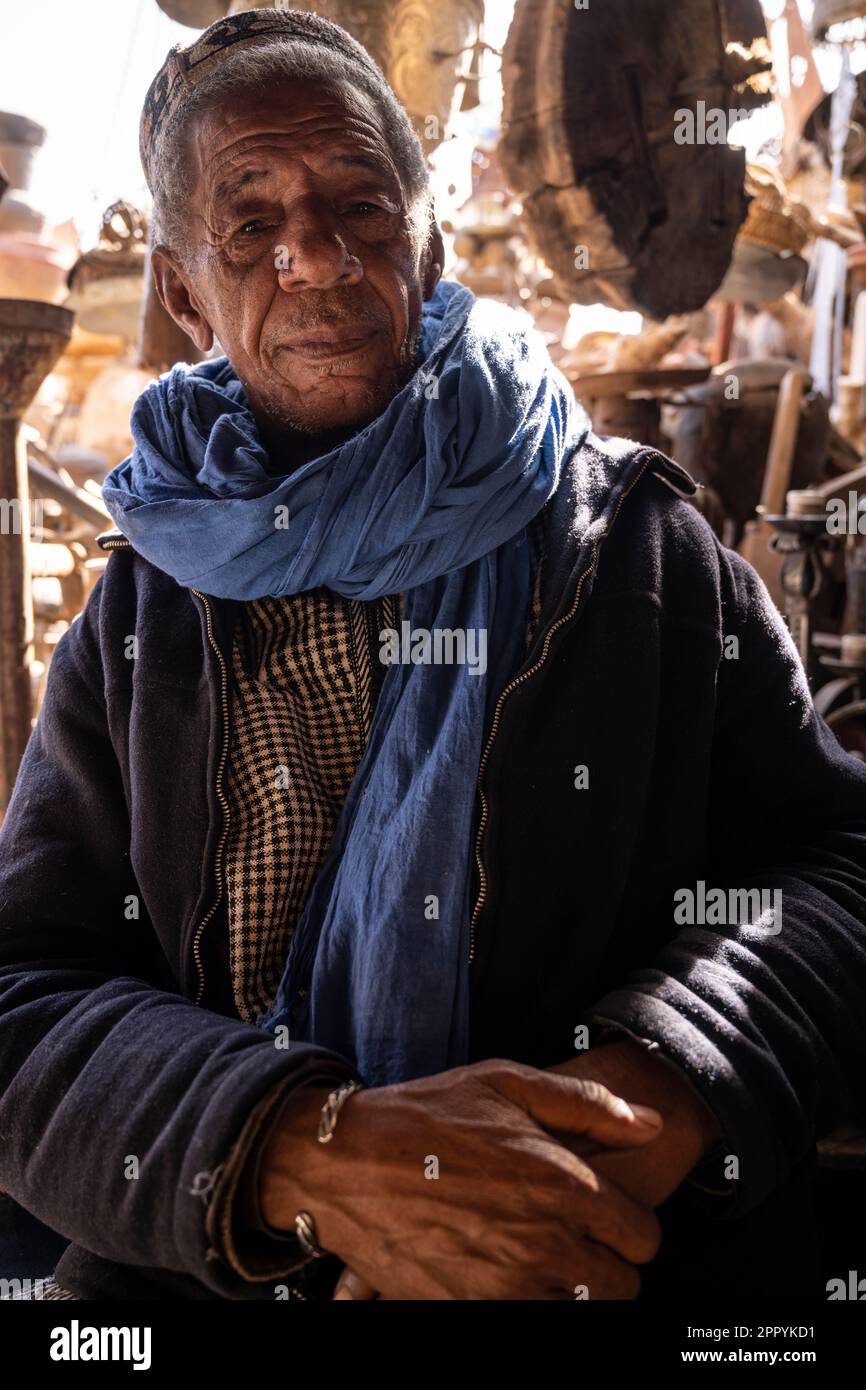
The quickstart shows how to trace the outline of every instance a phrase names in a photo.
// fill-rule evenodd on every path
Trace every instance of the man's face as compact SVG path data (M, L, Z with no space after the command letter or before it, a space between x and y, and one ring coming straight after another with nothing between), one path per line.
M187 213L193 251L184 267L163 252L154 256L154 269L166 306L204 351L216 335L243 384L255 414L265 424L315 434L365 423L380 413L414 370L422 301L432 295L440 271L441 245L435 225L421 246L413 245L404 191L373 102L349 85L303 82L242 95L198 118L187 142L192 189Z

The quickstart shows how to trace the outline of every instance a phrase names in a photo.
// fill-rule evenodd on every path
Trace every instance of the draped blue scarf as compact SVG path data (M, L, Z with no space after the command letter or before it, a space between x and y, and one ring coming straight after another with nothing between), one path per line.
M107 477L103 497L117 525L140 554L185 586L235 601L292 594L324 586L346 597L368 600L399 591L413 635L449 633L468 634L477 654L486 640L487 663L402 662L383 640L382 658L391 657L376 706L367 747L345 800L330 848L294 931L277 996L257 1025L333 1049L353 1062L371 1086L389 1084L463 1064L468 1049L468 963L474 796L484 733L494 699L521 664L530 578L526 525L556 490L563 463L586 435L586 417L527 316L444 280L423 307L417 369L378 417L349 439L287 475L273 476L242 386L225 357L192 368L178 366L147 388L132 410L133 453Z

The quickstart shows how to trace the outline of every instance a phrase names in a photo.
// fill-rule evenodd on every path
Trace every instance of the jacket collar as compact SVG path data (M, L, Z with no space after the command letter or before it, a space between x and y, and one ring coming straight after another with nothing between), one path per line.
M542 610L537 630L539 634L570 607L575 585L613 525L626 497L644 474L650 473L659 478L680 497L688 498L694 495L699 485L685 469L656 449L625 439L601 436L590 432L567 465L556 493L548 504L549 510L545 564L542 576Z

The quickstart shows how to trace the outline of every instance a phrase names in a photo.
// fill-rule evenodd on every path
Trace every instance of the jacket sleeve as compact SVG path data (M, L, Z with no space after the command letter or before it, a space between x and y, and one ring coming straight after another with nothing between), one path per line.
M780 904L781 913L727 914L728 925L676 925L660 954L596 1003L589 1017L595 1026L617 1024L659 1051L683 1071L717 1115L725 1136L725 1155L737 1158L732 1197L718 1208L725 1217L744 1215L784 1182L813 1151L816 1140L866 1106L866 765L845 753L814 709L802 666L785 625L756 572L736 554L719 546L722 633L737 638L738 657L720 660L707 824L706 890L768 890L760 906Z
M68 1240L111 1261L192 1275L220 1297L256 1296L211 1232L221 1178L234 1170L271 1100L302 1083L332 1086L359 1075L349 1063L332 1052L300 1043L282 1049L255 1027L196 1006L179 993L146 915L129 860L130 825L122 779L107 727L98 634L100 589L97 585L84 613L61 639L53 658L39 719L26 750L0 838L0 1188ZM282 1247L282 1269L294 1268L304 1257Z

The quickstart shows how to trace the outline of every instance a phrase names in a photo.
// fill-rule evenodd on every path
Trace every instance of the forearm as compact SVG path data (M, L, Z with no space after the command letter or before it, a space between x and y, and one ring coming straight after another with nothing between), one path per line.
M580 1137L557 1135L565 1145L578 1155L593 1155L592 1165L636 1198L654 1207L670 1195L722 1136L716 1117L677 1069L625 1038L598 1046L548 1070L599 1082L618 1097L659 1110L664 1120L664 1130L650 1145L636 1149L611 1149ZM256 1195L263 1219L275 1228L286 1229L287 1212L301 1210L305 1203L304 1174L322 1160L314 1139L323 1095L317 1090L299 1091L286 1107L263 1152L254 1194L247 1185L245 1198L247 1214Z
M320 1087L304 1087L291 1097L290 1103L283 1107L279 1119L262 1148L254 1171L250 1167L245 1176L244 1210L248 1219L256 1214L273 1230L287 1231L292 1229L292 1218L308 1204L308 1185L304 1175L321 1163L325 1155L317 1140L318 1125L327 1090Z
M655 1207L665 1200L721 1138L721 1129L712 1111L676 1068L626 1038L598 1045L549 1070L583 1079L596 1080L626 1101L651 1106L661 1113L665 1124L658 1138L644 1148L628 1150L593 1149L592 1166L636 1198ZM590 1152L583 1139L567 1144L575 1153L586 1155Z
M183 999L122 975L95 986L93 975L65 969L0 974L0 1124L5 1139L0 1149L0 1186L36 1216L80 1246L116 1261L191 1274L224 1296L237 1296L238 1275L210 1254L214 1236L208 1225L224 1166L252 1110L279 1082L326 1070L318 1050L282 1052L250 1025L208 1012ZM348 1069L340 1058L333 1061L333 1084L345 1078ZM84 979L92 988L74 988Z
M599 1183L589 1165L577 1163L548 1139L557 1130L586 1136L593 1149L651 1143L659 1117L621 1107L605 1089L495 1058L410 1082L359 1091L341 1111L334 1143L322 1148L316 1137L321 1095L287 1106L262 1158L261 1205L267 1221L281 1231L289 1231L299 1210L310 1211L318 1242L359 1276L367 1290L389 1298L498 1298L571 1295L574 1267L584 1269L597 1297L633 1297L638 1285L634 1267L654 1257L660 1235L653 1213L617 1187ZM428 1164L434 1152L445 1183L429 1182Z

